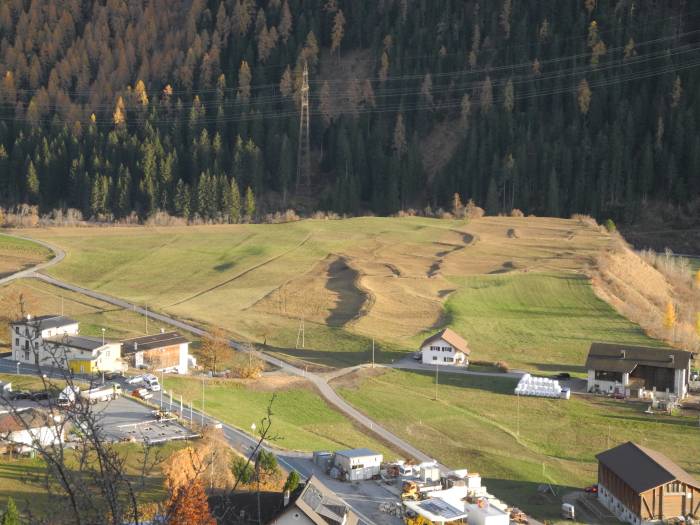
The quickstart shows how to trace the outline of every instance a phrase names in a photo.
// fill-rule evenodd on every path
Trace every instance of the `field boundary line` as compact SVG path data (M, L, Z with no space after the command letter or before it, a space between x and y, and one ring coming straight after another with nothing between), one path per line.
M166 306L166 308L180 305L191 300L199 297L227 285L245 275L281 258L291 253L304 245L311 238L312 234L310 231L305 238L297 245L279 254L257 264L252 266L230 278L222 282L169 305Z

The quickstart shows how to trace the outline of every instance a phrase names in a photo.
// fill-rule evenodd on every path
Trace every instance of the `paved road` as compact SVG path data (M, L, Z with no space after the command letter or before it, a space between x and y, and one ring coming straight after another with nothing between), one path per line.
M519 379L526 373L517 369L510 372L483 372L470 370L467 368L463 368L452 366L440 366L437 373L444 373L468 375L472 376L493 377ZM387 366L393 368L418 371L435 372L437 368L433 365L427 365L417 361L410 356L397 362Z
M360 425L375 433L392 446L399 449L407 455L421 461L431 461L432 458L382 427L346 402L332 389L324 378L313 373L308 372L270 355L262 352L257 352L260 358L289 374L305 377L315 386L326 401ZM36 278L53 285L70 291L82 294L125 309L129 309L137 313L148 316L161 322L192 333L199 336L204 336L206 331L190 323L187 323L170 316L150 311L135 304L115 297L65 282L38 272L40 270L60 262L65 256L65 252L43 241L36 241L41 245L53 250L56 255L52 260L42 264L6 277L0 284L19 278ZM236 341L231 341L231 346L240 351L245 351L243 345ZM444 465L439 465L444 471L448 470Z
M62 261L65 257L65 252L61 249L39 240L26 238L19 235L11 235L0 233L1 236L18 238L30 241L45 247L54 253L54 257L49 260L6 277L0 279L0 285L4 284L13 280L28 277L34 277L39 271L54 265Z

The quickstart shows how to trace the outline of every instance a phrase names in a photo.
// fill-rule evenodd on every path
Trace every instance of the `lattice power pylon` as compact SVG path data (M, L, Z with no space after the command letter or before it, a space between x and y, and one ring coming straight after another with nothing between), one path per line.
M311 176L310 171L310 131L309 98L308 66L305 60L304 65L301 89L300 94L300 117L297 162L297 173L296 190L297 194L308 194L310 191Z

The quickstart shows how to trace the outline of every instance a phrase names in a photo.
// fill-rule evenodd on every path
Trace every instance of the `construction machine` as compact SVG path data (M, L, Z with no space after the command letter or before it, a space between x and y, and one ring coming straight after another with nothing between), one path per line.
M419 487L417 483L413 481L405 481L402 486L402 490L401 499L404 500L411 499L415 501L420 500L420 494Z

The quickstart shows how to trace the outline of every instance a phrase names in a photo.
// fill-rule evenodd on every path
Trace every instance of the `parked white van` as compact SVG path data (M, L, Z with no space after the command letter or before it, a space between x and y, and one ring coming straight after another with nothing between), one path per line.
M146 387L150 390L154 392L160 391L161 387L157 378L157 377L151 374L146 374L148 375L144 375L143 380Z

